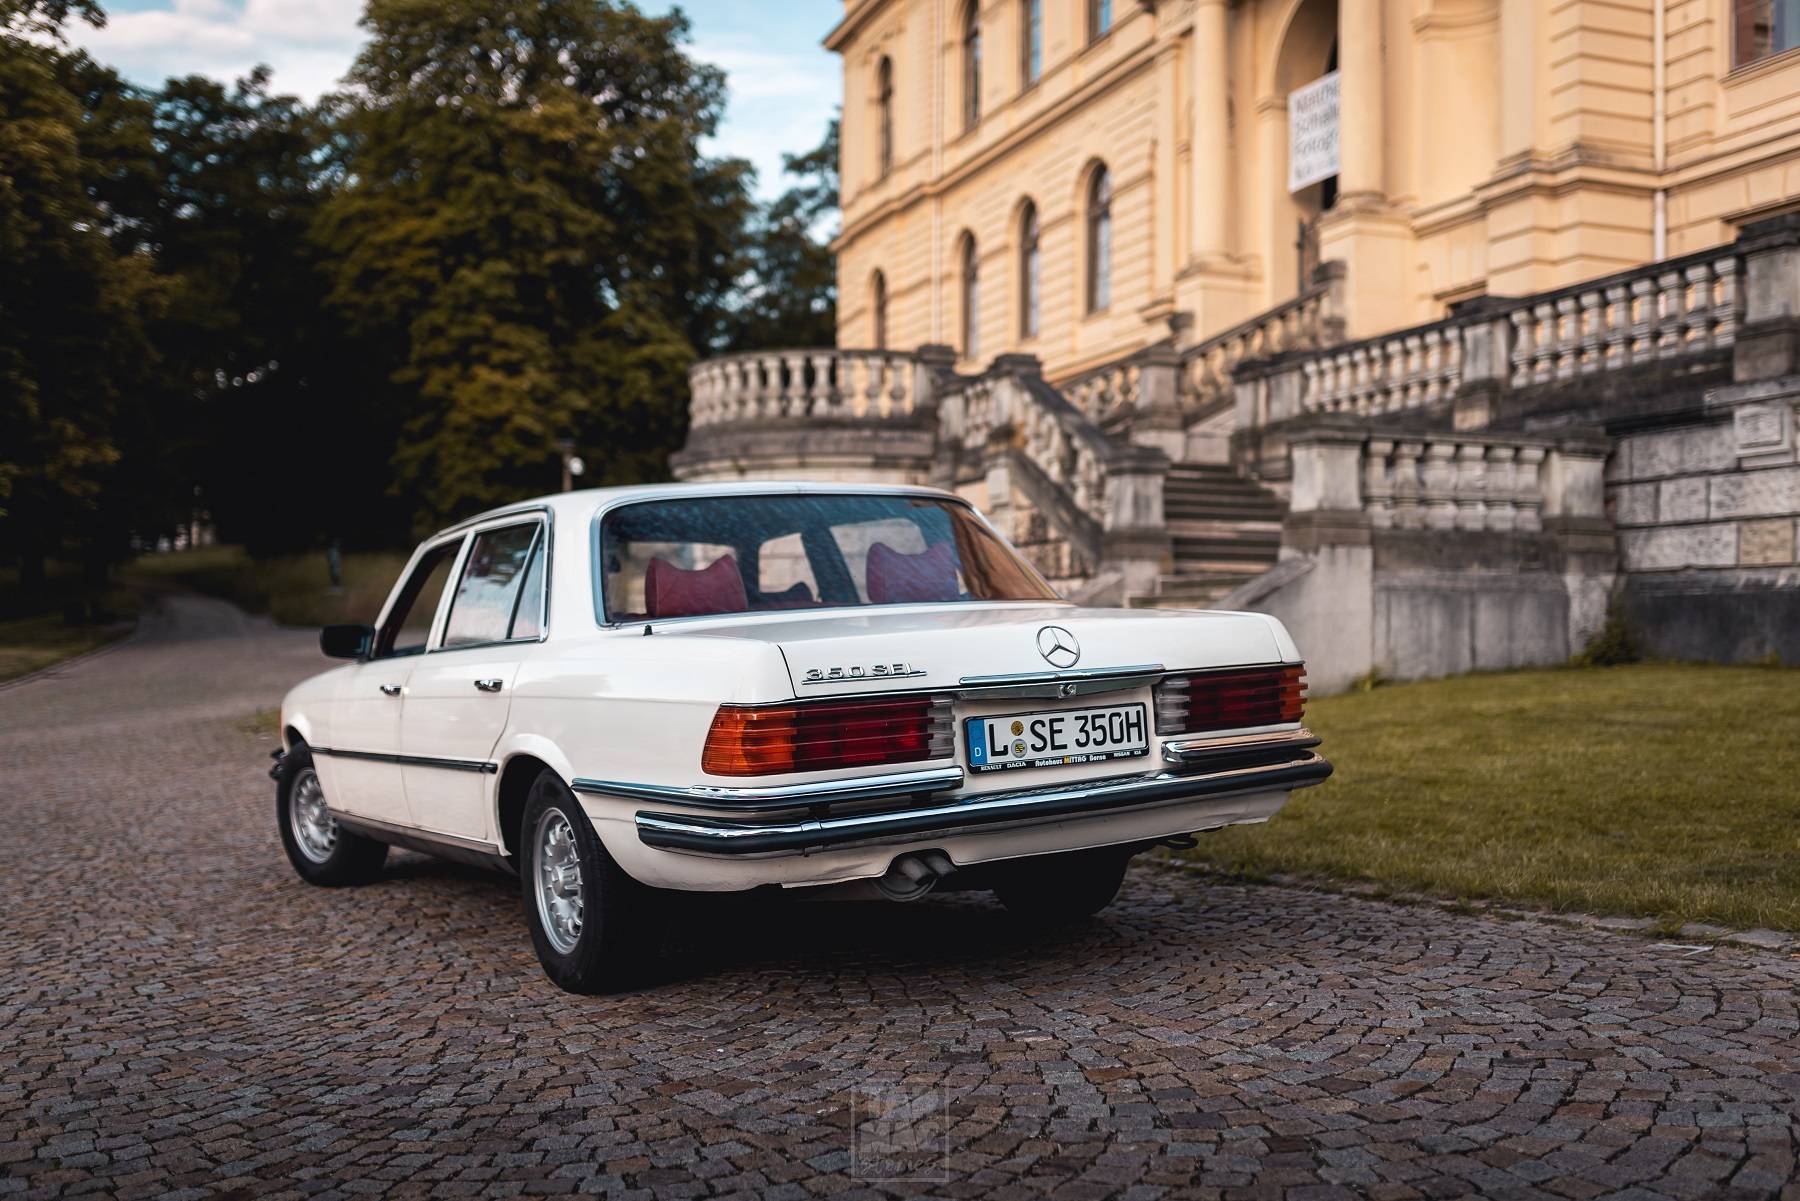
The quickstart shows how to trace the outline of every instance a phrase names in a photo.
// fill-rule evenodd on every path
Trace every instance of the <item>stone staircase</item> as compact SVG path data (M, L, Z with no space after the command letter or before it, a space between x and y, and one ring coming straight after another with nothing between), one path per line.
M1172 542L1174 572L1160 576L1155 594L1129 598L1134 607L1203 608L1250 579L1276 565L1285 506L1278 495L1239 475L1226 464L1181 463L1172 465L1164 481L1164 517Z

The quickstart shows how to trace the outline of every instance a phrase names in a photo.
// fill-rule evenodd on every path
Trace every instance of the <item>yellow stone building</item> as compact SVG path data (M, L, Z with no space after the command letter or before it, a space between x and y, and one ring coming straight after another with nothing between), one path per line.
M1733 241L1742 225L1795 205L1800 194L1800 4L1793 0L1031 0L852 0L825 44L843 57L842 233L838 240L839 346L909 349L932 342L955 346L964 372L1009 351L1036 355L1055 382L1171 336L1187 346L1295 297L1318 261L1344 264L1341 316L1351 339L1436 320L1470 298L1524 296Z

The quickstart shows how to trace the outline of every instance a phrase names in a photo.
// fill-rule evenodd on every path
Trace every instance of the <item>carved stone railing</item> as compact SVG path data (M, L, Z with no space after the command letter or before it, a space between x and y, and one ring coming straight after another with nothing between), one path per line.
M1346 425L1324 425L1297 431L1288 438L1293 467L1290 514L1361 513L1371 528L1458 531L1536 532L1545 528L1545 521L1592 522L1604 520L1603 470L1608 448L1606 439L1590 435L1551 437L1465 433L1384 434Z
M1210 336L1181 352L1180 395L1184 412L1197 417L1233 399L1233 373L1240 363L1289 353L1320 350L1342 342L1345 325L1344 308L1345 264L1334 261L1318 265L1311 286L1299 295L1244 322Z
M1053 578L1066 582L1105 576L1115 579L1121 592L1146 592L1167 565L1169 539L1163 517L1163 483L1170 460L1159 450L1110 437L1060 391L1043 381L1035 358L1003 354L984 375L946 385L938 399L939 442L949 474L939 482L962 486L986 478L988 510L1009 536Z
M745 352L701 361L689 370L691 427L792 419L815 421L847 420L910 421L920 414L930 392L930 377L921 371L920 356L892 351L826 348Z
M1308 414L1345 414L1368 417L1455 404L1459 426L1486 425L1498 395L1655 363L1722 362L1746 321L1746 258L1743 242L1637 268L1532 297L1478 300L1446 319L1308 353L1240 359L1233 369L1238 428L1247 429Z

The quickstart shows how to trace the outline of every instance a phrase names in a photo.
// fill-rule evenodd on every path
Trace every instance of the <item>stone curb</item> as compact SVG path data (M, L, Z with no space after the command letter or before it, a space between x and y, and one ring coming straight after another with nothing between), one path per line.
M1385 892L1373 885L1340 883L1285 874L1271 874L1264 883L1221 873L1207 865L1169 857L1158 857L1148 861L1164 869L1203 875L1219 881L1254 887L1272 887L1315 894L1324 893L1347 896L1364 901L1405 906L1427 906L1447 912L1489 916L1504 920L1661 938L1655 919L1526 909L1488 901L1458 901L1420 893ZM1800 955L1800 937L1781 931L1760 928L1740 931L1702 923L1687 923L1675 935L1696 945L1665 944L1676 950L1699 951L1722 945L1787 955Z

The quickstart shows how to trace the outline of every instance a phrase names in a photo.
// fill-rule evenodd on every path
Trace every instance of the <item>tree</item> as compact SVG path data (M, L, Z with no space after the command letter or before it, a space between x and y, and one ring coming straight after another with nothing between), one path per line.
M343 177L316 226L333 282L330 299L391 375L403 414L402 438L393 462L396 489L416 501L425 524L556 486L558 438L573 435L603 482L658 474L685 426L685 371L697 350L722 338L738 240L749 209L744 164L702 159L697 142L714 128L722 102L722 76L682 53L688 26L679 12L658 18L593 0L560 0L498 9L486 0L371 0L364 21L371 37L331 106Z
M805 154L783 156L784 172L798 181L759 213L747 241L745 278L733 307L725 349L738 350L800 346L829 346L835 342L836 314L835 261L823 228L839 207L839 120L831 119L823 143Z
M103 169L84 142L90 116L71 80L92 67L82 56L68 52L59 37L61 23L71 11L98 22L93 4L0 0L0 265L0 469L7 493L0 542L18 557L26 588L42 585L44 557L71 545L98 571L119 550L107 533L115 509L101 502L121 474L120 413L142 402L140 388L157 361L142 324L161 307L161 292L145 257L116 251L108 236L115 221L99 199Z

